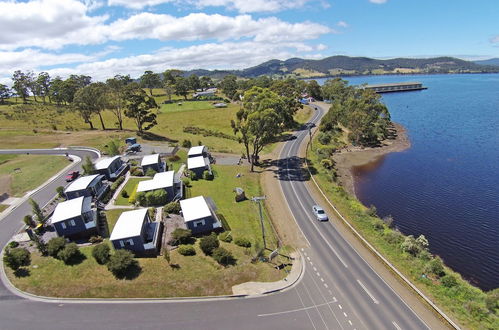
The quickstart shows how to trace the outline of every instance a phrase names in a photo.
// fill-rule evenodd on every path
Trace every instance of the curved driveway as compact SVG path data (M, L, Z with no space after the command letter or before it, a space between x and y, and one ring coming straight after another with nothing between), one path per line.
M296 133L296 139L289 141L284 145L278 165L278 175L284 195L297 222L311 246L303 250L305 270L301 281L293 287L282 292L259 297L176 301L161 300L151 301L71 301L47 302L25 299L14 294L1 283L0 288L0 329L120 329L335 329L426 329L427 327L418 317L392 290L339 234L330 222L319 223L311 217L311 207L315 203L307 189L297 156L300 145L308 134L308 129ZM0 246L4 246L19 228L22 217L31 211L29 205L23 203L0 222ZM57 186L66 184L62 174L59 178L31 196L42 205L53 196ZM72 149L70 153L83 158L88 155L96 159L94 152ZM36 151L31 153L64 154L67 150L54 150ZM311 121L317 124L324 111L318 108ZM81 165L75 164L75 170Z

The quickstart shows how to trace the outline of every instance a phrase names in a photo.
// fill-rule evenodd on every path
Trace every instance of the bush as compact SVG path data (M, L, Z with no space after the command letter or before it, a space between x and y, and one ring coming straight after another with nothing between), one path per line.
M384 229L384 222L380 220L376 219L377 220L373 221L373 226L375 230L380 231Z
M191 230L182 228L176 228L172 233L172 239L173 237L172 245L187 244L191 241L192 235L192 234Z
M169 157L168 156L168 160L171 162L176 162L180 160L181 158L177 155L173 155Z
M127 250L119 249L111 256L107 264L108 270L112 272L114 276L118 278L122 278L126 276L128 271L133 267L138 267L138 262L134 258L133 253Z
M111 185L111 189L112 191L116 191L123 182L124 182L125 178L124 176L121 176L117 178L115 182Z
M37 235L34 235L33 240L35 244L37 249L40 253L42 256L46 256L48 253L47 249L47 245L44 241L43 238Z
M441 278L441 284L445 287L449 288L453 287L457 285L457 280L455 276L450 274L446 275Z
M146 201L146 194L143 192L139 192L135 194L135 199L138 204L142 206L146 206L147 202Z
M317 137L317 138L320 143L324 145L328 145L331 141L331 135L327 133L320 131Z
M239 237L235 239L234 242L236 245L247 248L251 247L251 243L247 238L241 237Z
M132 166L130 169L130 175L133 176L143 176L143 172L141 168L137 166Z
M156 190L147 192L145 195L144 203L140 203L140 202L138 198L138 193L137 196L137 201L141 204L139 205L144 206L165 205L167 201L167 192L163 189L158 189Z
M212 232L212 234L208 236L204 236L200 241L200 247L203 252L207 255L211 255L214 249L215 249L219 247L219 242L216 234Z
M219 247L214 249L212 253L212 257L220 264L226 266L235 264L235 260L236 261L231 252L222 247Z
M9 241L8 247L11 248L17 248L19 245L20 244L16 241L11 241L10 243Z
M34 227L35 225L35 224L31 215L26 215L25 217L24 215L23 222L29 227Z
M486 307L492 312L497 312L495 311L499 310L499 288L497 288L488 292L487 293L485 300Z
M327 170L331 170L332 169L334 165L334 161L331 159L325 158L320 161L321 166Z
M127 191L126 190L122 190L121 192L121 196L124 198L129 198L129 195Z
M481 303L477 301L468 301L464 306L467 311L475 318L480 320L484 319L487 315L488 311L485 306ZM492 329L494 328L489 328Z
M402 243L404 239L403 235L398 231L394 230L387 232L384 236L385 240L389 243L398 245Z
M192 256L196 254L196 252L193 246L191 245L180 245L178 248L178 253L185 256Z
M56 189L56 191L58 195L60 198L64 198L65 197L64 193L64 189L65 190L63 186L58 186Z
M170 202L164 206L163 210L165 214L180 214L181 209L180 207L180 203L178 202Z
M10 268L15 271L24 266L29 266L31 262L31 254L27 249L23 248L12 248L14 249L7 248L4 253L3 260L6 265Z
M190 187L190 182L191 184L190 178L186 177L184 177L181 179L183 183L186 187Z
M366 212L367 214L368 215L372 217L377 217L377 210L375 206L374 205L370 205Z
M330 158L336 150L337 149L332 147L326 146L321 146L323 147L319 147L316 149L316 153L319 159L320 160L328 158Z
M76 243L70 243L66 245L65 246L65 247L57 253L57 257L61 260L66 264L70 263L73 260L81 255L81 253Z
M103 238L101 236L97 235L98 236L92 236L89 238L89 242L92 244L99 243L103 241Z
M203 173L203 179L207 180L211 180L209 181L213 180L214 176L213 177L213 173L211 173L207 170L206 169Z
M156 171L152 168L149 167L146 171L145 174L145 176L149 176L152 177L158 172Z
M110 248L108 244L99 244L92 249L92 255L98 263L102 265L107 263L110 259Z
M428 262L425 267L424 270L426 273L433 274L439 277L444 275L445 274L442 260L440 258L436 257Z
M193 171L188 171L188 173L190 180L196 180L198 179L196 173Z
M51 257L57 258L59 252L64 249L66 244L66 240L62 237L55 237L51 239L50 239L47 244L47 251L48 255L53 256Z
M224 232L219 235L219 239L224 242L231 243L233 239L230 231L225 231L227 232Z
M192 144L190 140L184 139L186 140L183 140L181 145L183 146L181 147L187 148L191 148L192 146Z

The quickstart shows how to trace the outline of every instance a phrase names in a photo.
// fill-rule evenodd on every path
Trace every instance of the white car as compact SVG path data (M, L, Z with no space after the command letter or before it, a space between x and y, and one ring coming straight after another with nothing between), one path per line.
M312 208L313 211L317 220L322 221L327 221L328 219L328 217L323 208L317 205L314 205Z

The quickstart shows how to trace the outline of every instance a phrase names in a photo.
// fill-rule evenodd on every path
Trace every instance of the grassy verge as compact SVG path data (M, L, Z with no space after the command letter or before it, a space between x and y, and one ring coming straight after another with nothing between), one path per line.
M317 182L329 199L352 225L357 230L384 256L431 299L435 302L451 317L467 327L475 329L499 329L499 317L492 311L488 310L485 303L487 294L463 280L459 274L444 266L443 274L437 275L429 273L427 267L433 257L425 252L415 256L406 252L401 247L402 243L406 240L405 236L388 227L383 221L375 216L354 197L347 194L332 178L332 173L324 168L320 163L320 159L316 153L308 151L310 169ZM453 277L457 282L447 285L445 278ZM313 146L322 146L315 138Z
M0 214L2 212L9 207L9 205L1 204L0 205Z
M216 263L214 259L203 254L199 247L199 239L194 244L196 256L182 256L175 250L171 252L171 263L176 267L170 267L163 257L138 259L141 270L137 277L131 280L118 280L102 265L97 264L91 254L92 247L82 247L81 250L86 257L80 264L69 266L51 257L42 257L36 252L32 254L32 264L38 267L29 267L29 275L24 277L16 277L10 269L6 269L7 275L14 285L20 289L34 294L50 296L86 298L95 297L123 298L144 297L202 296L231 294L234 285L250 281L275 281L281 279L286 275L284 270L276 270L271 264L260 262L252 262L256 249L262 247L261 231L257 205L248 200L236 204L232 190L235 187L243 187L248 197L261 195L258 173L250 173L247 167L235 166L220 166L214 165L215 177L213 181L199 180L193 181L189 191L192 196L204 195L212 198L217 206L217 213L222 214L230 226L233 237L247 237L253 245L250 249L243 248L231 243L220 242L221 246L232 252L237 261L235 266L223 267ZM123 210L115 209L106 212L110 233ZM267 215L265 213L265 227L270 248L275 248L276 240L271 230ZM242 174L239 178L235 177L238 173ZM64 277L64 281L55 280ZM106 238L105 243L110 244Z
M0 160L0 177L9 177L10 184L7 190L14 196L21 196L26 192L34 189L65 167L71 163L64 157L33 155L1 155Z
M118 195L118 196L115 202L115 205L122 205L126 206L130 205L128 201L129 197L122 197L121 192L123 190L127 192L130 197L136 190L139 182L146 180L150 180L152 178L148 177L143 177L145 178L130 178L125 185Z

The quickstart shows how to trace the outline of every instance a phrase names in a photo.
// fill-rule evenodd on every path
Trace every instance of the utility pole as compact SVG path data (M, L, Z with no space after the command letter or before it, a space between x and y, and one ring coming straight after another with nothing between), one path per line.
M259 209L259 213L261 225L262 234L264 249L266 249L265 231L264 227L263 216L262 210L261 201L266 199L266 196L262 196L258 197L253 197L251 200L254 202L258 203Z
M312 130L311 126L309 126L309 132L310 142L310 146L311 150L313 150L312 141L312 133L311 129Z

